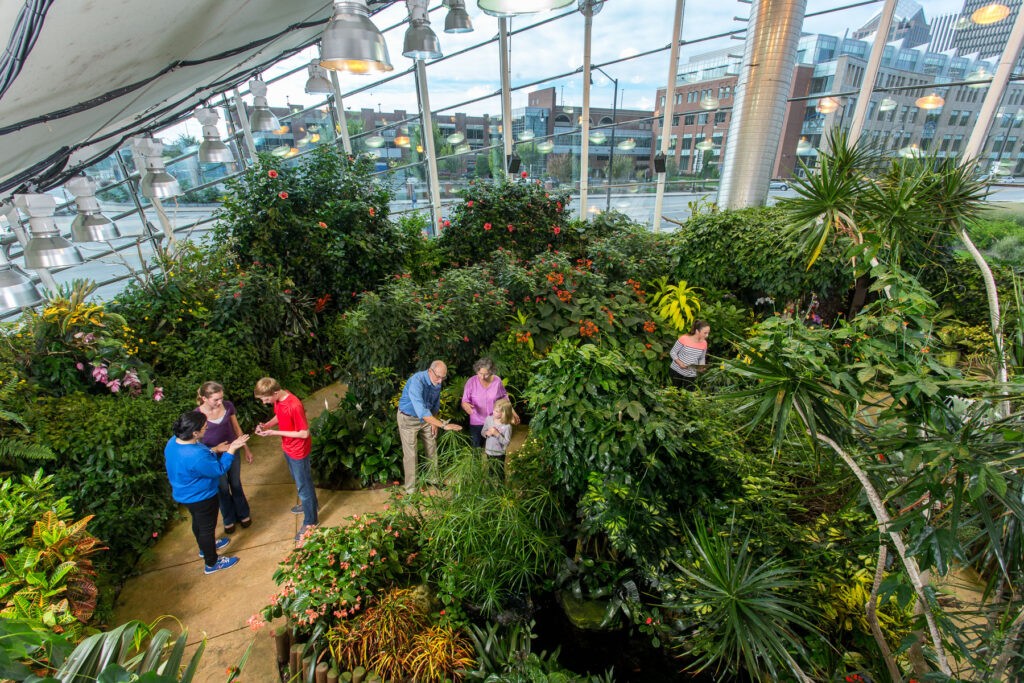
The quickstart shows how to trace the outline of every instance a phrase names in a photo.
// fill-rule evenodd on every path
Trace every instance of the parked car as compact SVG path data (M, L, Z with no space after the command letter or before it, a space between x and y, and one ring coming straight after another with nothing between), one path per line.
M771 181L769 185L769 190L788 191L789 186L786 182L780 181Z

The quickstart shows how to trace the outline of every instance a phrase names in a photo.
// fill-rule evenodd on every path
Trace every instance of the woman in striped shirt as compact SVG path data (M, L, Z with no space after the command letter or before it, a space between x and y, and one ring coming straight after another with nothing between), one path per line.
M695 386L698 372L703 372L705 368L707 341L710 331L710 327L708 323L702 320L695 320L690 333L679 337L675 343L670 353L672 361L672 381L675 386L691 389Z

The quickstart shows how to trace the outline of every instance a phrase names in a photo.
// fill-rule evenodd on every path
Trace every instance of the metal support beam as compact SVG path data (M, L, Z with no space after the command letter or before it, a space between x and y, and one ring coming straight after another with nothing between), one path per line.
M588 204L589 170L590 99L591 81L591 52L593 13L592 6L588 3L581 7L581 11L584 15L583 79L582 83L583 95L581 121L580 174L580 207L579 211L580 219L587 219Z
M851 145L855 144L862 132L884 50L888 41L888 36L898 0L887 0L881 12L878 27L870 56L863 76L860 90L851 122L849 134L849 141Z
M508 161L512 152L512 127L510 69L510 51L508 25L508 19L503 17L499 19L499 41L501 80L501 95L502 111L503 151L502 170L507 178L511 176L508 172Z
M430 189L433 234L437 234L441 228L441 203L437 161L433 131L433 121L430 108L425 65L423 60L417 59L415 63L415 75L420 109L423 146L423 152L427 160L429 189Z
M676 4L673 22L673 31L669 59L669 71L666 90L661 136L660 153L664 155L667 161L672 118L674 110L674 96L678 67L679 46L684 10L685 0L676 0ZM658 173L654 213L652 224L652 230L656 232L660 231L667 172Z
M330 69L330 77L333 89L333 105L339 128L344 152L348 155L352 155L352 146L347 125L347 120L342 97L339 79L336 71Z
M257 151L254 139L251 131L251 127L239 89L236 87L234 90L234 101L237 115L246 143L250 158L254 163L257 157Z
M1000 101L1003 97L1011 74L1024 44L1024 9L1018 12L1007 43L987 92L970 137L962 153L963 159L975 159L980 155Z

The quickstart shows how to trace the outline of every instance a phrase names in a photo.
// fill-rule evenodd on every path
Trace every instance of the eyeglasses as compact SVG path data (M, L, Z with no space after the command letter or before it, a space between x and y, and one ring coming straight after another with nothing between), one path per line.
M428 373L434 377L439 381L443 381L447 378L447 374L443 375L440 375L428 367Z

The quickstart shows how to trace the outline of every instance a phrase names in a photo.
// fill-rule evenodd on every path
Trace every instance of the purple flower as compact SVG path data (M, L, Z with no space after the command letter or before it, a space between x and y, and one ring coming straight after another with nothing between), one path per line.
M83 340L85 343L90 344L94 342L95 340L95 336L93 333L89 333L87 334L86 334Z

